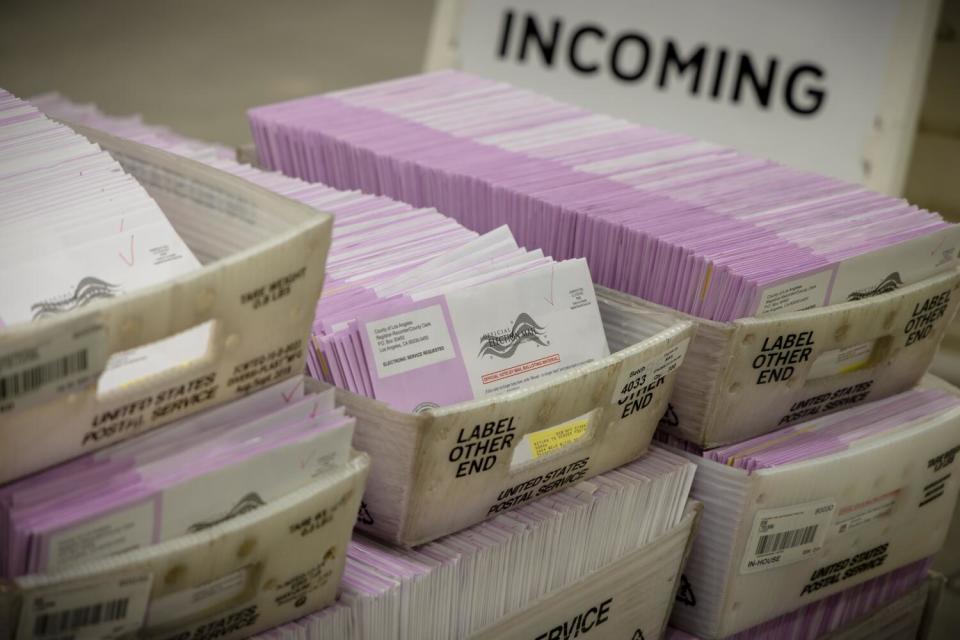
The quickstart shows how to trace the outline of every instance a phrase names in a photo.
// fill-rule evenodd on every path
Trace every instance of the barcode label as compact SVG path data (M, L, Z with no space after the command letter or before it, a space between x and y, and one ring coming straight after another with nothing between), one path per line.
M32 638L40 640L117 640L131 636L141 629L149 602L153 579L151 574L127 576L116 576L37 588L25 591L18 627L17 640Z
M84 349L52 361L44 363L16 373L0 378L0 402L30 393L44 385L58 381L78 373L88 371L88 351Z
M748 539L741 566L741 573L750 573L772 569L800 561L812 556L821 549L829 526L833 519L835 510L835 500L826 499L815 502L761 510L756 513L752 530Z
M34 628L34 635L38 637L56 636L69 631L74 631L81 628L124 619L127 615L129 607L129 598L120 598L83 607L40 615L35 619Z
M796 529L771 535L767 535L761 536L755 555L760 556L778 552L798 546L810 543L814 540L818 528L817 524L799 529Z
M105 367L107 357L106 348L106 332L101 324L89 324L75 331L67 331L45 338L42 334L26 336L15 343L5 344L0 357L0 413L5 413L48 402L61 395L87 389L93 385Z

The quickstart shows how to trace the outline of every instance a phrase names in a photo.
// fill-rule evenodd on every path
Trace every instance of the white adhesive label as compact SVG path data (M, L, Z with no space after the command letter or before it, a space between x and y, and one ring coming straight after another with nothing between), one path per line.
M156 599L150 604L147 619L150 626L171 624L207 611L219 609L245 591L248 580L248 567L239 570L194 588L176 592Z
M871 340L867 342L831 350L823 353L818 357L811 367L807 379L812 380L839 374L851 373L862 368L868 364L872 355L876 340Z
M44 572L51 573L65 570L82 563L107 557L147 546L153 543L154 524L154 502L146 501L128 508L117 511L52 534L49 539Z
M429 307L393 316L366 324L366 331L371 344L379 378L385 378L451 359L456 357L450 333L442 307L438 304Z
M822 546L835 512L835 500L827 499L808 503L758 511L744 554L740 570L742 574L754 573L784 566L803 560L819 550Z
M45 402L61 394L80 390L96 382L106 363L106 333L102 325L94 324L83 329L63 334L38 346L32 339L6 346L0 356L0 414L18 409L22 409Z
M75 582L67 585L59 584L27 591L24 596L16 639L59 640L111 640L134 634L142 627L150 596L153 578L152 574L119 577L113 576L96 580Z
M762 316L775 313L786 312L796 312L820 307L824 305L833 270L830 269L775 285L767 288L762 292L755 316Z
M880 518L890 514L893 510L900 493L898 489L861 502L846 506L837 510L836 518L833 524L833 532L838 535L849 532Z
M619 408L621 420L651 405L655 391L663 382L665 377L680 367L689 344L689 337L660 355L634 367L624 367L614 389L611 402Z

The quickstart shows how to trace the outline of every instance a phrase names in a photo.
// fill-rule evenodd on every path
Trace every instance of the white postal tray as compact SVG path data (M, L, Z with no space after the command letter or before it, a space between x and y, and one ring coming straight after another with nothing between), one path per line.
M172 640L212 637L224 640L244 638L320 609L334 602L346 560L346 553L369 466L368 456L355 453L345 466L321 475L315 481L282 498L204 530L151 546L85 564L60 574L27 576L0 583L0 640L33 638L37 629L51 631L53 626L67 624L63 634L79 640L124 637L157 638ZM99 624L89 624L95 617L73 613L100 606ZM69 629L72 620L89 623Z
M487 399L465 402L417 414L396 411L381 402L338 389L337 398L357 420L353 446L370 454L373 464L357 527L385 540L407 546L418 545L475 524L499 512L632 461L647 451L658 420L665 410L682 356L692 335L693 324L660 316L663 327L650 337L602 359L552 377L546 382ZM571 422L586 422L586 432L574 442L518 465L511 465L514 452L525 435Z
M672 399L660 427L666 431L706 449L734 443L831 412L890 396L913 387L925 373L960 303L960 272L952 271L880 296L811 310L720 323L697 318L602 287L597 288L602 314L605 299L633 307L640 318L648 312L666 313L695 323L697 331L678 374ZM869 360L853 371L816 376L813 364L821 357L827 358L873 342Z
M302 372L306 343L323 280L325 262L331 235L332 217L203 164L83 127L74 128L110 152L153 196L204 266L196 271L158 285L84 307L57 317L0 329L0 360L32 353L39 366L83 350L85 366L77 375L35 389L33 393L0 401L0 484L130 437L170 421L228 401ZM206 356L179 369L169 370L98 397L96 383L110 355L173 336L209 320L214 322Z

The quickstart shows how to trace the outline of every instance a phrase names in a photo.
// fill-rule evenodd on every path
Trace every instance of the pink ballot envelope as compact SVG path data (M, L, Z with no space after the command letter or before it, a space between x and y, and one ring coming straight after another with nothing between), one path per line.
M585 257L598 284L706 319L719 321L812 309L885 293L953 269L960 263L960 230L935 214L852 184L799 171L708 143L593 113L504 83L453 71L444 71L260 107L248 112L261 163L293 177L391 196L419 206L432 206L481 234L507 223L521 246L540 249L557 260Z
M401 410L415 411L505 392L609 355L586 262L573 260L542 266L525 273L407 304L401 302L358 317L357 323L374 389L374 396Z
M10 578L28 573L56 572L198 531L256 508L296 490L327 471L345 466L348 459L354 421L334 406L332 390L305 394L303 377L297 377L226 405L197 414L164 428L68 462L0 488L0 574Z

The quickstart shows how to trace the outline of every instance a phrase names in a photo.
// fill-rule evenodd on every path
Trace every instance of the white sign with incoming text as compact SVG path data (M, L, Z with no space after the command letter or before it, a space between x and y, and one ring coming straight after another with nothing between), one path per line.
M575 104L644 124L685 133L804 169L856 182L864 181L868 139L877 120L893 54L894 36L901 7L899 0L861 0L792 2L788 0L677 0L670 2L627 0L587 2L572 0L461 0L459 27L456 32L458 66L464 70L517 84Z

